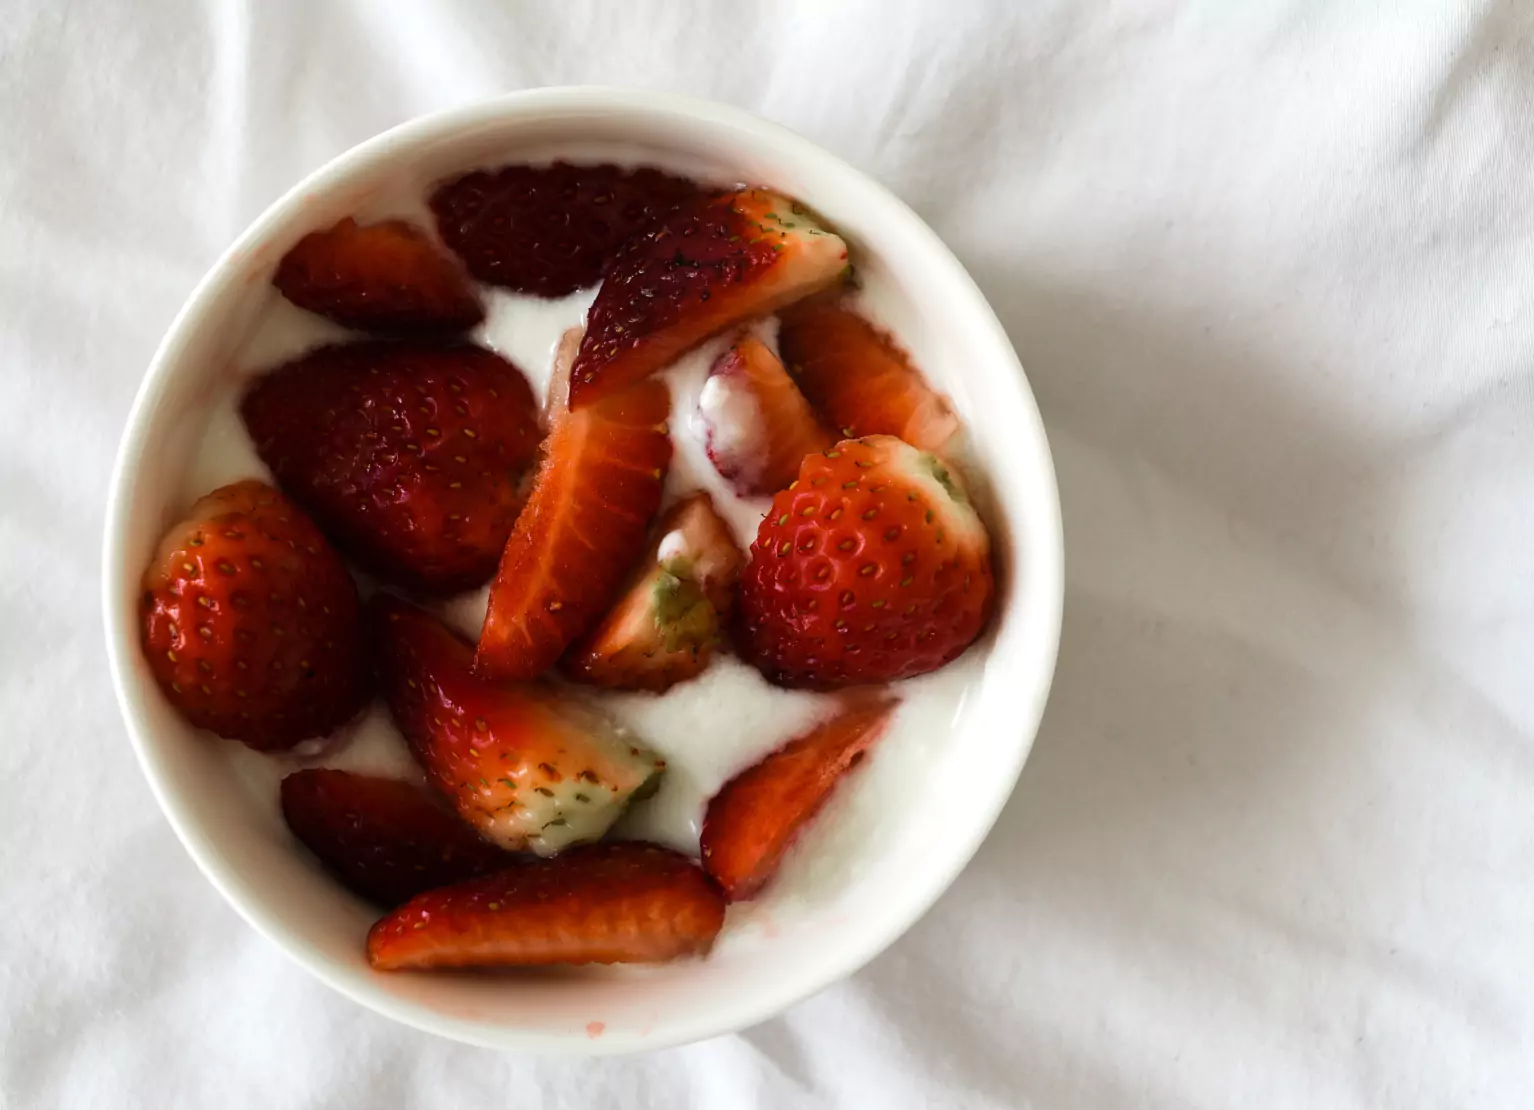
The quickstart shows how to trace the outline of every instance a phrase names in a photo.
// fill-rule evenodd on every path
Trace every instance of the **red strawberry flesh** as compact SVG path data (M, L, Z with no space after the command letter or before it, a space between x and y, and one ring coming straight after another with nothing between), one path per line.
M362 640L356 588L341 560L306 515L276 489L250 479L215 490L192 506L186 519L169 530L144 574L141 607L143 646L152 672L173 706L191 723L260 750L287 748L304 739L327 734L357 715L369 698L370 682Z
M771 495L792 482L805 455L829 449L834 441L772 351L756 337L745 336L718 358L699 395L699 412L706 431L706 450L717 471L743 496Z
M699 193L693 182L646 167L629 172L611 164L584 165L556 162L549 166L514 165L491 171L477 170L438 187L429 199L441 235L479 280L548 298L561 297L599 282L614 254L629 240Z
M494 353L473 345L370 341L319 348L262 376L246 395L240 410L258 452L281 486L315 516L343 550L380 577L426 592L445 593L479 586L492 574L521 505L518 479L533 458L538 442L537 403L522 372Z
M697 343L753 317L762 316L834 282L847 270L847 245L795 202L764 190L752 189L698 199L627 245L614 261L588 314L587 329L571 375L570 406L575 411L664 368Z
M850 438L879 434L893 435L922 450L940 451L959 428L959 421L945 398L929 386L906 354L888 335L834 298L816 297L788 308L780 316L779 346L783 361L808 400L842 436Z
M718 889L691 860L668 849L637 843L594 845L482 879L423 894L380 920L367 935L368 959L375 969L533 966L572 964L653 963L708 953L722 926L726 907Z
M576 842L595 840L608 829L631 799L656 785L665 762L641 748L597 711L544 685L482 681L471 673L472 648L435 617L398 599L380 593L368 603L368 619L380 687L395 722L435 788L452 803L458 814L484 837L509 850L527 849L546 856Z
M834 716L731 779L708 804L702 832L702 859L705 870L720 884L731 902L752 899L776 873L799 834L830 797L846 772L858 762L887 728L897 702L891 695L867 693L847 700Z
M738 576L745 559L706 493L695 492L674 504L656 525L649 550L640 563L634 581L598 625L567 652L561 664L565 673L577 681L614 688L660 692L703 671L710 661L722 626L732 609Z
M362 227L348 217L329 229L304 236L281 260L272 283L291 303L352 328L370 331L423 334L458 331L474 327L484 318L484 312L473 286L454 260L441 251L419 227L395 219Z
M671 399L664 383L653 379L578 412L562 413L549 435L531 493L504 549L491 591L475 662L476 671L486 678L531 679L549 669L576 638L589 630L606 610L643 551L648 525L659 506L672 448L666 425Z
M283 779L280 790L282 813L290 830L347 888L368 900L390 909L427 890L471 879L516 865L520 860L485 841L443 806L433 793L412 783L323 768L299 771Z

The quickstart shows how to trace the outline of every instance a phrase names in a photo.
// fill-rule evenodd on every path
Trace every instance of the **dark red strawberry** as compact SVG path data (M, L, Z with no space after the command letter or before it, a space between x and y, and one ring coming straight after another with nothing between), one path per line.
M484 682L471 674L472 648L435 617L394 597L378 594L368 604L368 619L380 686L394 720L435 787L452 802L459 815L486 838L509 850L529 849L543 856L603 835L635 795L655 786L665 762L636 745L603 715L577 701L540 685Z
M930 387L906 355L889 336L833 298L816 297L788 308L780 316L779 348L785 365L809 401L843 436L851 438L879 434L891 435L923 450L939 452L958 429L960 422L944 397Z
M561 297L599 281L614 253L626 242L699 192L694 182L647 167L628 172L612 164L582 165L557 162L549 166L512 165L493 171L475 171L438 187L429 200L443 240L460 255L478 280L546 297Z
M987 532L967 498L957 473L940 459L886 435L840 442L831 451L806 457L795 483L777 495L759 529L741 585L739 650L771 679L785 685L821 688L890 681L934 670L961 654L982 630L995 603Z
M700 843L704 869L721 885L730 901L749 900L773 877L802 828L826 802L845 773L859 761L887 727L898 700L886 694L868 694L847 700L834 716L730 780L708 804Z
M223 487L194 503L186 519L169 529L144 574L141 609L144 648L150 668L169 700L190 723L261 750L286 748L304 739L327 734L357 714L369 699L370 683L362 641L357 591L344 565L308 517L277 490L252 479Z
M698 198L631 242L616 257L589 312L586 332L571 374L570 407L575 411L663 368L700 341L751 318L766 315L837 280L847 269L847 245L795 202L763 189Z
M485 317L473 285L457 264L431 241L423 230L405 221L392 220L361 227L349 217L327 230L306 235L281 259L272 283L291 303L356 329L396 333L434 333L458 331L474 327Z
M675 503L657 524L649 551L640 563L632 583L596 628L568 651L561 663L566 674L579 681L614 688L660 692L705 670L734 604L734 596L744 558L725 522L718 515L706 493L696 492Z
M450 592L478 586L492 574L521 505L518 480L537 450L537 403L519 369L488 350L468 345L371 341L320 348L261 377L245 397L241 411L257 450L285 490L312 512L341 548L379 576L424 591Z
M476 671L486 678L530 679L549 669L576 638L590 629L605 612L644 550L648 526L659 505L672 450L666 424L670 410L670 394L662 381L653 379L580 411L564 413L554 422L530 496L505 547L492 589L475 662Z
M282 781L280 793L283 816L290 830L346 887L362 897L389 909L423 892L515 866L520 860L485 841L444 807L432 793L412 783L328 769L308 769L289 775Z
M616 843L577 848L555 859L536 862L489 877L423 894L381 919L368 934L368 961L377 970L641 962L655 963L709 952L722 926L726 907L718 889L691 860L671 850L641 843Z
M706 450L717 471L744 496L770 495L787 486L796 475L805 455L829 449L834 442L776 356L759 340L747 335L729 348L714 364L699 396L699 413L706 432Z

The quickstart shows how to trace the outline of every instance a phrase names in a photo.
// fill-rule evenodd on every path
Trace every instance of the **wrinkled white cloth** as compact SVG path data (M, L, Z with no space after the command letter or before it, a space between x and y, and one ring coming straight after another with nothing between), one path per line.
M122 5L10 0L0 23L0 1103L7 1107L1135 1107L1528 1107L1534 1104L1534 135L1534 23L1516 3L819 3L214 2ZM169 320L218 253L283 189L342 150L410 117L522 86L596 81L666 87L731 101L797 129L884 181L923 214L968 266L1006 324L1040 402L1057 457L1067 530L1068 595L1060 675L1022 785L974 863L926 918L872 966L778 1019L737 1036L627 1059L561 1062L464 1047L395 1025L328 991L245 926L199 875L159 814L134 763L106 680L98 604L99 540L110 459L143 369Z

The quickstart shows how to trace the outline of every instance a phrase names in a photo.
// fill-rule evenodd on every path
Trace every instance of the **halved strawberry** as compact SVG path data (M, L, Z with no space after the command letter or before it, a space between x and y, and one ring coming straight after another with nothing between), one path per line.
M659 962L709 952L723 924L726 904L718 889L690 859L670 850L642 843L616 843L577 848L553 860L539 861L489 877L423 894L380 920L368 933L368 962L377 970L641 962Z
M843 441L827 452L806 457L795 482L777 495L760 525L741 584L737 647L770 680L785 686L827 688L893 681L939 669L963 653L984 629L996 604L989 535L968 497L960 474L937 456L887 435Z
M829 449L835 441L825 429L776 356L759 339L746 335L724 352L712 367L699 395L699 412L706 434L706 450L717 471L744 496L771 494L787 486L794 478L805 455Z
M749 900L772 878L802 828L826 802L845 773L858 762L884 732L899 701L888 693L868 693L846 699L836 715L731 779L709 803L703 824L701 847L703 868L720 884L730 901Z
M793 201L764 189L749 189L698 199L627 245L614 260L588 314L587 330L571 376L570 408L578 410L661 369L697 343L750 318L768 314L835 281L847 268L847 245Z
M324 768L299 771L283 779L280 790L282 813L290 830L350 891L389 909L425 891L515 866L520 860L486 841L446 809L432 793L409 782Z
M672 448L666 425L671 400L664 382L653 379L578 412L567 412L554 422L531 493L504 549L491 593L475 660L476 672L487 678L530 679L550 668L572 641L591 628L608 606L643 549L648 525L659 506Z
M513 165L490 171L475 171L438 187L429 199L441 235L479 280L546 297L561 297L598 282L615 252L627 241L699 193L694 182L646 167L628 172L612 164L576 165L560 161L548 166Z
M279 749L330 732L357 714L368 701L371 686L363 642L356 588L343 562L309 518L283 494L259 481L247 480L217 489L194 503L186 519L169 529L143 575L141 609L143 646L150 669L172 705L191 723L260 750Z
M356 329L400 333L450 332L472 328L484 318L484 310L468 277L419 227L398 219L362 226L349 217L326 230L307 234L281 259L272 283L291 303Z
M611 826L631 799L656 785L665 761L635 745L601 713L541 686L484 682L471 673L472 648L435 617L394 597L378 594L368 603L368 620L380 686L394 720L433 783L454 805L460 816L491 841L509 850L528 849L547 856L569 845L598 838Z
M944 396L932 389L893 340L860 315L831 298L816 298L795 305L780 314L779 348L784 364L812 405L847 439L876 434L890 434L922 450L939 451L961 425Z
M696 492L673 504L654 530L654 538L631 586L597 627L567 652L561 666L575 680L614 688L660 692L699 673L708 665L731 607L744 559L726 523L719 517L706 493Z
M537 406L530 387L517 367L484 348L463 344L369 341L319 348L260 377L242 402L241 412L259 454L285 490L311 511L341 548L383 578L428 592L451 592L481 585L493 572L522 502L518 480L537 450Z

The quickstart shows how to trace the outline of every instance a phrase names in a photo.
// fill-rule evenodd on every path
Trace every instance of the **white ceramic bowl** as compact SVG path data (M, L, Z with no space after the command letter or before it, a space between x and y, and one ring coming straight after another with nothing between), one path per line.
M202 871L245 919L323 981L379 1012L422 1029L471 1043L522 1050L590 1054L660 1048L750 1026L854 971L896 939L936 900L976 851L1010 793L1035 736L1053 672L1062 606L1062 542L1057 493L1044 431L1022 370L999 323L969 276L926 224L884 188L809 141L737 109L674 95L606 88L560 88L524 92L405 124L341 155L275 202L215 264L174 321L142 384L119 449L106 525L103 592L109 662L127 730L161 808ZM374 191L416 181L421 186L472 167L556 154L597 155L646 161L720 179L764 183L808 202L847 237L866 280L878 283L898 310L900 335L927 372L949 392L967 423L974 452L990 481L1002 603L980 681L924 777L929 790L903 800L897 834L856 847L855 879L821 898L783 910L742 937L727 936L709 959L655 968L581 969L524 975L378 974L366 967L362 941L373 916L303 857L273 814L232 788L218 744L184 724L160 695L141 655L136 610L139 577L161 532L185 509L181 480L224 368L249 330L278 257L302 235L355 211Z

